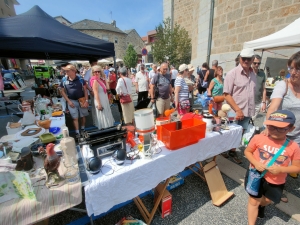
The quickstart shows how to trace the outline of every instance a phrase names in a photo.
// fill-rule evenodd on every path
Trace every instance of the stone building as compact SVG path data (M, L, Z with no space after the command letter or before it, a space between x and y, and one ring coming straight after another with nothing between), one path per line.
M55 19L59 22L67 26L70 26L72 23L64 17L62 16L57 16L53 18Z
M196 66L200 65L209 58L210 62L216 58L224 69L225 73L233 68L235 63L234 60L243 47L243 43L252 40L263 37L278 31L300 17L300 0L202 0L164 0L163 4L164 10L164 19L168 17L173 18L173 23L177 23L187 30L192 40L192 64ZM277 74L279 69L286 68L286 62L288 57L299 49L287 49L283 50L264 51L261 69L269 65L272 76ZM255 52L261 55L261 51Z
M21 5L17 2L19 1L13 0L1 0L0 3L0 18L4 18L9 17L17 15L16 14L15 10L14 5Z
M141 38L138 34L134 29L123 31L119 29L116 25L116 21L113 20L111 24L95 21L86 19L72 24L71 23L70 27L84 33L95 37L107 41L114 43L115 49L115 54L116 58L123 59L128 45L132 44L140 58L141 56L141 49L143 48L144 44Z
M142 38L144 42L144 44L148 52L148 54L145 58L145 62L149 63L153 63L154 61L154 59L151 50L152 52L152 45L155 40L157 32L155 31L157 30L152 30L147 32L147 36L142 37Z

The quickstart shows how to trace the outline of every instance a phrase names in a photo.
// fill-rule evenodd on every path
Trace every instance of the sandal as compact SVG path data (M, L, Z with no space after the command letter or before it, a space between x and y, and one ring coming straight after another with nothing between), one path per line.
M281 199L282 202L287 203L288 201L288 199L286 195L284 194L282 194Z

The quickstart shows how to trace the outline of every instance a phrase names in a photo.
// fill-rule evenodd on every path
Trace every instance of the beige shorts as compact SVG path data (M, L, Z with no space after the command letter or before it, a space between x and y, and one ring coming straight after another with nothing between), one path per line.
M170 109L170 98L166 99L158 98L156 101L156 105L157 111L159 115L163 115L166 110Z

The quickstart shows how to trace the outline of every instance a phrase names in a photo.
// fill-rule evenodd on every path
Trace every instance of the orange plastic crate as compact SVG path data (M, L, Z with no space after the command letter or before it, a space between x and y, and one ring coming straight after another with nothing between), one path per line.
M192 118L192 119L183 120L182 123L182 129L178 130L176 130L176 122L168 123L170 124L165 124L161 126L161 133L162 141L168 149L173 150L174 150L193 144L197 143L199 140L205 137L206 129L206 123L201 120L196 118Z

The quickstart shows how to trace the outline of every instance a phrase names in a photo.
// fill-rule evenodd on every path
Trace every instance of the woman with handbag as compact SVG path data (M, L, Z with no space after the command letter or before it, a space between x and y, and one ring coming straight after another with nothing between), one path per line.
M174 90L175 96L175 106L178 111L179 118L183 117L182 116L190 111L189 91L189 88L187 84L186 83L184 78L186 78L189 72L188 67L186 64L183 64L179 66L178 74L174 84L175 88L175 92Z
M263 123L266 125L268 132L268 136L262 133L254 136L251 140L244 153L246 157L250 162L250 166L245 177L245 191L249 194L248 205L248 224L253 225L255 224L257 217L262 218L264 217L264 208L272 202L276 204L280 203L280 201L284 186L286 181L287 173L298 173L300 170L300 149L297 143L287 138L286 134L294 130L294 125L296 121L295 115L291 111L285 110L278 110L270 114L269 118Z
M131 79L127 77L127 71L125 67L121 67L119 71L120 78L118 80L116 88L116 91L119 96L120 102L121 103L123 119L125 124L131 124L133 123L134 115L134 105L133 105L131 93L132 93L132 81Z
M223 68L220 66L219 65L215 71L215 78L213 78L207 90L207 96L212 96L213 98L213 107L216 111L217 112L221 109L223 101L224 101L223 90Z
M92 67L92 76L90 80L90 86L92 87L94 95L94 101L96 116L96 123L95 125L99 128L97 129L102 129L110 127L114 125L114 119L111 110L107 93L109 89L105 78L106 78L105 74L103 72L101 67L97 65L96 65Z

